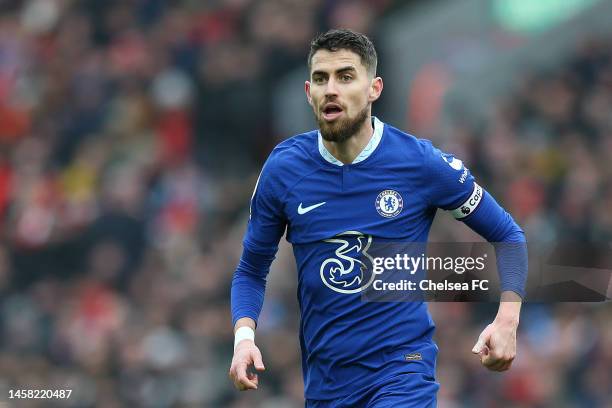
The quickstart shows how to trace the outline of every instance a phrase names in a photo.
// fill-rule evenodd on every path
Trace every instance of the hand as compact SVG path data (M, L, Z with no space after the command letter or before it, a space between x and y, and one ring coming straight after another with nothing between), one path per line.
M518 323L510 321L502 321L497 319L487 326L480 335L477 342L472 350L473 354L479 354L482 365L493 371L505 371L509 369L516 355L516 335Z
M239 342L235 349L229 373L229 377L233 381L236 388L241 391L252 389L257 389L258 385L258 378L257 374L246 371L252 364L257 371L264 371L265 369L262 359L261 353L259 349L252 340L245 339Z

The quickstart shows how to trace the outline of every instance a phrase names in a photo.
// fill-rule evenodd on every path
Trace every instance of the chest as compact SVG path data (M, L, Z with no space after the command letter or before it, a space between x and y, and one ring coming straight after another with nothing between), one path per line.
M349 166L343 166L336 168L319 171L304 177L290 188L284 201L284 209L288 222L288 240L293 243L306 243L328 238L347 231L357 231L379 237L391 239L400 239L422 228L432 215L425 200L410 181L408 176L400 171L392 169L382 170Z

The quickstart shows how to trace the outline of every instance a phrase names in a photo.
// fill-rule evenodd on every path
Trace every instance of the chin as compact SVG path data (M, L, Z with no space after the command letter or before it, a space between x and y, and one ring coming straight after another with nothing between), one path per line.
M359 113L356 118L345 117L336 119L331 122L327 122L320 116L316 119L318 119L319 128L323 139L330 142L340 143L344 142L354 136L361 128L367 119L368 115L368 109L366 108Z

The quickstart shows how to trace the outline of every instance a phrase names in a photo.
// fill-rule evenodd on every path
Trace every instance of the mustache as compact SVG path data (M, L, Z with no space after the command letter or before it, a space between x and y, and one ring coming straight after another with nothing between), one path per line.
M346 110L346 107L341 103L335 99L326 99L319 104L318 109L322 113L324 109L327 104L332 103L333 103L341 107L342 110Z

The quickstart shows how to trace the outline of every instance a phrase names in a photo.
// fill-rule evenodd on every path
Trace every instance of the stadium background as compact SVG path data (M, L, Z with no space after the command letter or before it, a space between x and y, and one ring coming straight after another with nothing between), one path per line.
M250 196L261 164L273 146L292 132L313 127L302 91L308 42L315 32L340 25L369 33L379 47L381 72L387 87L374 111L381 118L458 155L525 229L530 242L575 241L609 243L612 237L612 37L600 20L610 14L610 2L553 0L536 3L470 0L451 2L248 0L73 0L1 0L0 15L0 400L6 400L9 389L74 389L72 397L58 406L137 407L300 407L303 403L297 335L295 268L289 246L283 244L272 269L257 337L267 368L257 392L235 393L227 377L232 351L228 287L240 253ZM612 407L612 308L610 304L566 303L525 305L519 333L518 357L511 371L501 374L484 371L470 351L481 329L494 318L495 304L440 303L430 305L438 328L440 407ZM438 241L470 241L476 238L466 227L439 214L431 238ZM52 406L30 400L22 406Z

